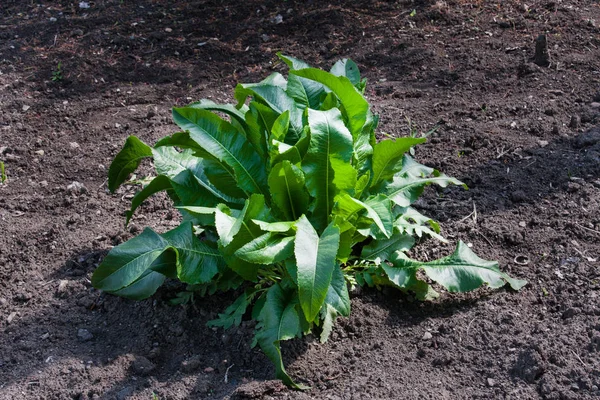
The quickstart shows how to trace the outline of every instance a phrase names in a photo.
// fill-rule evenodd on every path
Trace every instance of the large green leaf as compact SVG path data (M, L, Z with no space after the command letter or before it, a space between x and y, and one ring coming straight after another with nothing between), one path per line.
M274 264L282 261L290 257L294 254L294 237L278 235L269 232L260 236L243 246L234 253L236 256L245 261L256 264Z
M192 284L202 283L210 281L218 271L219 265L223 263L223 259L216 249L207 242L202 242L194 236L192 223L183 223L178 227L161 235L147 228L138 236L112 249L94 273L92 277L92 284L99 289L116 294L139 298L143 294L151 295L156 289L156 284L160 281L160 277L147 271L159 272L163 275L177 277L182 281Z
M376 264L380 264L391 259L396 251L400 251L405 252L411 249L414 244L414 240L411 236L397 233L388 239L378 240L374 240L367 245L362 250L361 257L362 259L375 262Z
M176 123L183 129L189 132L190 138L218 161L226 164L234 170L238 186L248 193L256 193L268 195L266 171L264 163L254 149L251 144L247 142L245 137L230 124L209 111L189 108L173 108L173 117Z
M303 171L288 161L284 161L272 167L268 181L273 203L282 212L286 220L297 220L302 214L306 213L308 206L309 196L305 186L305 180Z
M331 332L338 315L349 316L350 312L350 300L345 279L343 274L340 268L337 265L333 270L331 283L326 296L325 303L321 310L321 315L323 319L322 329L320 337L321 344L322 343L326 342Z
M235 172L228 164L221 161L212 154L208 152L190 137L190 132L179 132L166 137L157 142L153 151L155 157L159 156L161 150L164 154L160 155L161 159L157 167L157 171L161 174L173 177L184 169L190 169L202 185L208 188L214 188L219 195L230 202L237 202L241 198L246 198L248 193L238 187ZM174 146L185 149L180 156L176 155L177 151L171 147ZM183 164L179 169L177 163ZM193 158L197 160L189 159Z
M357 65L352 60L346 59L339 59L333 66L330 71L330 73L336 76L344 76L348 78L352 84L356 86L360 83L360 72Z
M312 68L306 68L308 69L294 70L289 73L318 82L324 85L334 92L340 100L344 108L352 135L355 139L362 131L364 125L367 120L367 116L369 108L369 104L357 90L349 79L343 76L339 77L324 71Z
M268 138L275 122L279 119L280 114L267 106L252 100L249 105L249 111L246 115L246 120L248 124L248 139L263 160L267 157L268 149Z
M166 277L162 274L152 270L148 269L135 281L128 286L110 293L118 296L134 300L143 300L153 295L156 291L164 282Z
M219 248L229 267L245 279L251 281L256 280L258 272L260 266L242 259L236 253L239 249L261 236L263 233L259 226L253 222L254 219L264 221L269 221L271 210L265 205L265 201L263 196L254 194L248 199L244 208L236 217L232 216L230 211L218 206L215 215L215 223L219 237Z
M225 264L223 257L221 256L215 243L208 241L202 241L194 235L192 224L188 223L183 223L178 227L163 234L162 237L168 241L170 245L176 249L177 255L177 277L183 282L190 284L201 284L210 282Z
M295 383L289 376L285 370L281 354L280 341L291 339L295 337L300 337L302 333L300 316L297 310L298 300L297 293L288 287L285 287L278 283L267 290L266 300L258 317L258 322L255 333L255 339L263 351L274 364L276 369L276 376L283 381L286 385L299 389L307 389L307 387Z
M245 127L245 115L248 110L247 106L244 105L239 109L234 106L230 104L217 104L210 100L206 99L203 99L198 102L195 102L188 105L188 107L202 109L212 111L216 111L224 113L230 116L231 118L236 120L240 125Z
M333 269L336 268L336 258L340 237L339 228L332 224L328 226L320 237L306 217L302 216L298 221L294 250L297 268L298 289L300 304L308 322L314 321L322 306L331 282Z
M471 251L467 245L460 241L455 251L450 255L441 259L428 262L422 262L410 259L403 253L398 252L392 262L395 269L401 269L413 275L419 268L425 272L427 276L451 292L465 292L477 289L485 283L492 288L498 288L504 286L507 282L515 291L521 288L528 282L512 278L498 268L498 262L483 260Z
M147 227L141 234L118 246L113 248L94 272L92 279L92 283L95 288L109 292L114 292L130 285L140 278L152 265L170 246L167 240Z
M390 139L381 141L374 146L372 163L373 173L373 177L370 187L377 187L382 181L386 181L392 178L396 173L402 169L402 159L404 154L412 147L427 140L424 138L417 138L406 137L393 140Z
M373 196L364 202L352 197L346 193L341 193L335 197L335 206L333 212L334 215L341 217L343 222L339 221L342 227L355 224L356 219L365 212L367 218L374 223L378 230L368 227L369 232L362 233L366 236L370 235L377 236L381 233L388 238L392 235L393 229L393 217L391 213L390 201L383 195Z
M142 159L152 157L152 152L150 147L134 136L129 136L126 140L125 144L119 153L115 157L109 168L108 177L108 187L111 192L114 192L122 183L126 181L130 174L137 169Z
M385 192L388 197L396 204L401 207L406 207L415 202L422 193L425 186L434 183L442 187L446 187L450 184L461 185L466 189L466 185L458 180L447 176L434 169L422 165L415 162L410 156L405 155L403 159L402 169L394 176L393 181L386 185Z
M421 238L424 233L439 240L447 244L447 240L439 234L440 230L439 224L431 218L423 215L413 208L411 207L395 207L394 214L397 216L394 222L394 226L401 232L405 233L412 236L416 235L417 237Z
M356 172L350 164L353 150L351 134L345 126L340 112L336 108L326 111L308 110L308 122L311 130L310 147L302 163L302 168L305 174L306 184L308 191L315 200L313 206L314 210L311 219L318 229L323 229L328 223L328 219L333 207L335 195L343 190L353 189L356 182Z

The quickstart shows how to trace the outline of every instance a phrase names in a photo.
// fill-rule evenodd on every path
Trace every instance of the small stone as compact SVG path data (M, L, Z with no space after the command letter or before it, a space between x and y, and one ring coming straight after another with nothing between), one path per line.
M68 286L69 281L67 280L60 280L57 290L58 295L59 294L63 294L66 293Z
M186 373L190 373L195 371L199 369L201 365L201 361L199 356L195 356L187 360L183 361L181 366L181 370Z
M546 35L542 34L537 37L535 44L535 50L534 63L542 67L548 67L550 64L550 58L547 41Z
M522 190L516 190L509 195L511 201L515 202L516 203L524 202L528 200L526 193Z
M496 385L496 381L495 380L491 378L487 378L487 385L490 387L494 387Z
M83 193L87 192L87 190L83 184L79 182L75 181L72 182L72 183L67 186L67 191L71 192L72 193Z
M571 387L571 390L575 391L579 391L580 388L579 387L576 383L572 383L574 384L571 384L570 389Z
M165 32L170 33L173 31L172 28L167 27L166 29L165 27Z
M528 224L524 221L520 221L519 224L520 227L526 227L527 225Z
M579 128L580 124L580 117L576 115L572 115L569 124L569 128L575 129Z
M23 105L22 107L22 111L25 112L27 112L31 107L28 105ZM591 103L594 104L596 103Z
M214 370L214 368L210 367L208 367L204 369L204 372L207 373L212 373Z
M432 332L425 332L423 336L422 335L422 340L431 340L433 336L431 333Z
M571 307L569 308L563 312L562 317L564 319L569 319L580 313L580 311L578 308L574 307Z
M517 125L516 121L512 121L514 122L511 122L510 127L513 128L513 129L517 127Z
M94 336L93 335L89 330L83 328L79 328L78 331L77 336L80 341L85 342L92 340Z
M116 129L121 128L121 124L117 123L115 123L115 128L118 128Z
M18 121L15 125L16 129L21 131L24 130L25 130L25 128L23 124L19 122Z
M79 8L84 9L88 9L90 8L90 4L87 2L83 2L83 1L79 3Z
M70 142L69 144L70 148L75 149L79 149L80 147L80 145L76 142Z
M590 105L591 108L600 108L600 102L592 102Z
M538 142L539 146L543 148L547 146L549 143L548 141L544 140L539 140Z
M56 22L57 20L58 19L54 17L50 17L49 20L51 22Z
M265 34L262 34L261 37L261 39L265 42L269 41L270 39L269 35Z
M11 312L7 318L6 319L6 320L8 324L12 323L12 322L16 316L18 314L15 312Z
M136 374L142 376L146 376L156 368L155 364L154 364L149 360L145 357L141 356L136 356L134 360L131 365L131 370Z
M38 150L34 152L36 155L40 156L44 156L45 152L44 150Z
M40 180L40 186L45 187L49 186L48 185L48 182L46 180L42 180L41 182Z

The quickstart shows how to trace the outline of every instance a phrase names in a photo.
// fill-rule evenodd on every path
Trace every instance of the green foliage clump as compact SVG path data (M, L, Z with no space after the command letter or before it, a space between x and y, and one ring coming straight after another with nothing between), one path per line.
M428 184L465 186L459 181L414 161L409 150L426 140L415 136L376 141L375 132L378 122L363 95L366 83L352 60L339 60L329 72L313 68L298 59L279 55L291 70L287 79L277 72L257 84L239 84L235 90L236 105L219 105L207 100L173 109L173 119L182 131L164 138L151 147L131 135L109 169L109 189L114 192L139 165L142 158L152 158L157 174L133 199L127 222L141 203L156 192L166 191L184 218L180 226L161 235L147 228L138 236L112 249L92 277L94 287L121 296L140 300L152 295L166 278L176 278L205 295L239 288L241 295L209 325L227 328L238 324L247 313L257 320L255 341L275 365L278 377L292 387L300 388L284 371L279 342L313 332L318 333L325 342L337 317L350 315L349 285L388 285L414 293L420 299L430 299L438 295L425 280L419 279L418 270L451 292L469 291L486 284L495 289L507 283L515 290L526 284L501 272L497 263L479 258L461 241L452 255L435 261L419 262L405 255L424 234L442 241L437 223L411 207ZM185 301L192 296L182 295L175 302Z

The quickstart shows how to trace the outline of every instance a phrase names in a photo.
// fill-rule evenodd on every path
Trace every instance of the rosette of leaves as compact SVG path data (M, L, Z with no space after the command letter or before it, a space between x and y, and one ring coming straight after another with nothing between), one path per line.
M440 260L420 262L405 256L417 239L426 234L442 241L438 224L411 207L427 185L464 185L459 181L414 161L409 155L412 147L426 141L422 138L406 137L376 141L377 119L363 95L366 81L361 79L356 63L346 59L338 61L329 72L314 68L295 58L279 55L290 69L287 79L278 72L258 83L237 85L234 94L236 105L221 105L205 100L172 110L174 121L182 130L150 146L131 135L110 166L108 186L113 193L137 168L143 158L152 158L157 175L134 196L126 221L146 198L165 190L183 216L181 226L162 234L147 228L138 236L112 249L92 276L92 285L109 293L134 299L149 298L167 278L176 278L204 294L237 289L242 294L209 325L227 328L239 324L246 313L257 319L255 341L275 365L277 377L292 387L300 388L284 370L279 342L314 332L325 342L337 317L350 315L348 284L393 286L427 300L437 295L422 275L452 292L470 291L486 284L495 289L508 283L515 290L526 284L501 272L496 262L482 260L460 241L454 253Z

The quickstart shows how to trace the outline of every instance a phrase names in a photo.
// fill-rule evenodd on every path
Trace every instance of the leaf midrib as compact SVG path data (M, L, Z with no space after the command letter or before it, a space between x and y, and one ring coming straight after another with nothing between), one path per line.
M220 142L207 131L197 124L188 118L179 113L182 117L207 135L213 143L215 143L227 153L235 161L237 165L241 167L245 174L252 182L254 186L260 193L264 195L264 193L261 188L246 168L231 152L231 151ZM247 194L248 194L243 188L242 190ZM220 163L223 163L223 161L219 160ZM234 179L235 179L235 175L232 175Z

